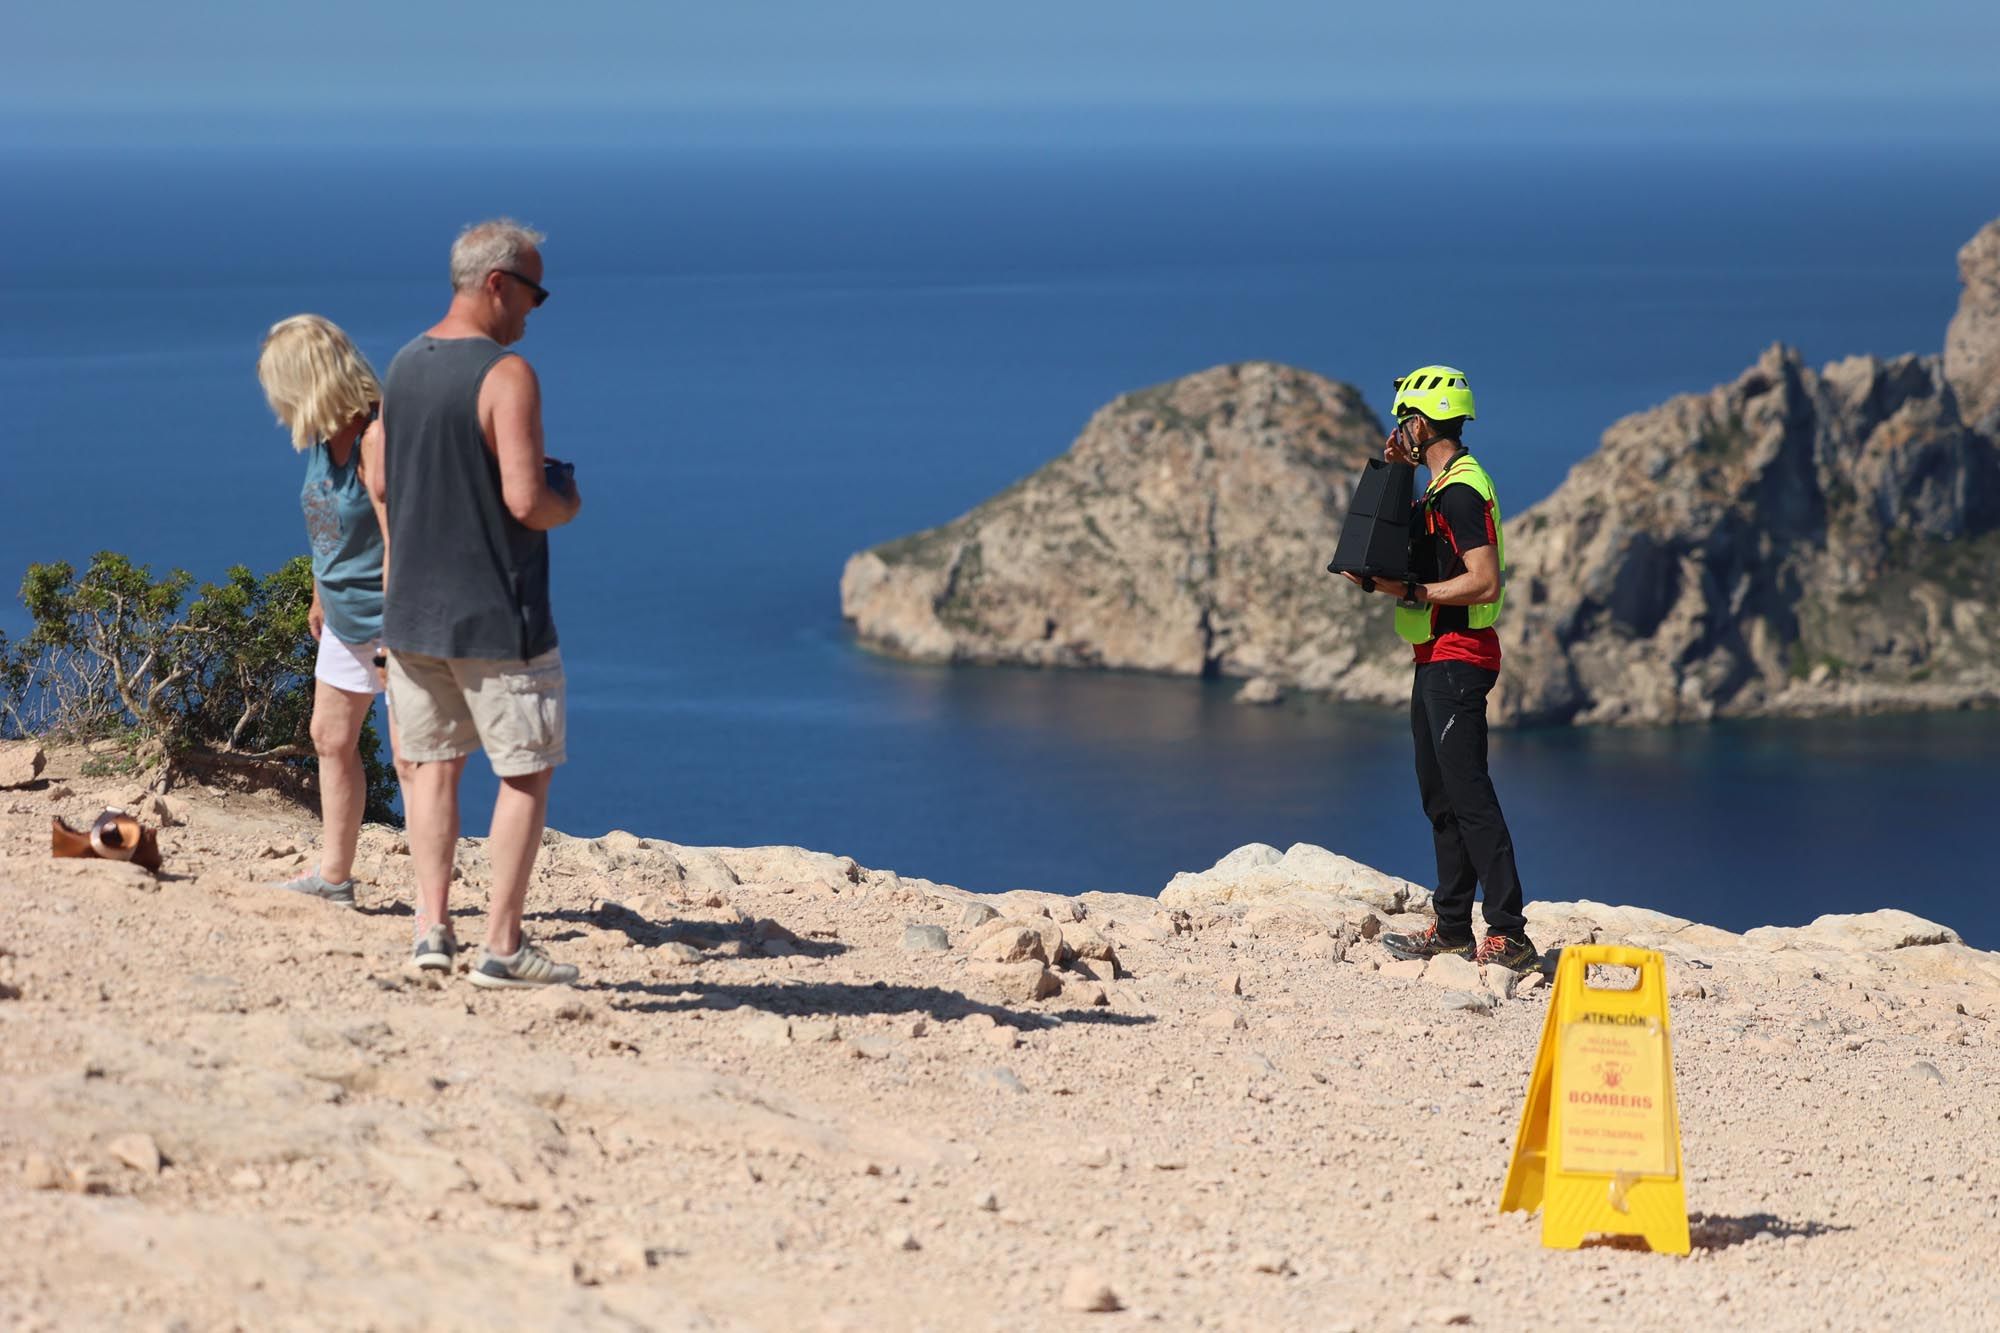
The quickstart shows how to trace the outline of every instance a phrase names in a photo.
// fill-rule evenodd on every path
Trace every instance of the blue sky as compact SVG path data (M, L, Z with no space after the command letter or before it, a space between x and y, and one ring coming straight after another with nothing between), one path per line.
M1421 5L1353 5L1302 0L1020 0L982 5L944 0L669 0L665 3L377 0L294 6L275 0L74 0L16 5L0 57L0 114L46 117L78 112L266 111L286 114L438 106L499 117L545 109L831 108L1276 103L1434 97L1509 105L1597 99L1700 105L1737 100L1992 102L2000 63L2000 4L1953 0L1837 5L1824 0L1677 0L1672 4L1556 3L1552 0L1429 0Z

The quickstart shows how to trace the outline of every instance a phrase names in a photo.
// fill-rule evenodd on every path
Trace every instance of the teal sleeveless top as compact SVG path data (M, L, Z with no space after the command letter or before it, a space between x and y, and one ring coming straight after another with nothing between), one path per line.
M335 465L325 441L309 450L301 501L312 552L312 567L325 619L325 630L346 644L367 644L381 637L383 610L383 538L367 491L358 471L361 447L357 438L344 465Z

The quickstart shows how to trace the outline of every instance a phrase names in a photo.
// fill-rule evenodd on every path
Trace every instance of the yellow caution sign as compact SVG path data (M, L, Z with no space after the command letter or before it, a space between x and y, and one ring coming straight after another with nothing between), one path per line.
M1657 1252L1687 1254L1690 1248L1662 955L1631 947L1590 945L1563 949L1501 1204L1501 1212L1542 1208L1544 1246L1575 1249L1588 1234L1638 1234ZM1636 969L1639 982L1628 990L1590 984L1588 969L1595 965Z

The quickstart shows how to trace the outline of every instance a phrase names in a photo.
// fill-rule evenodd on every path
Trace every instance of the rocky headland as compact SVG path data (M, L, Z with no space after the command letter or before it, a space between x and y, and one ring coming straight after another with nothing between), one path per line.
M1121 397L1096 413L1068 452L1007 491L949 524L855 555L840 581L844 613L868 646L917 660L1125 669L1194 676L1261 677L1317 689L1355 688L1354 676L1388 661L1395 638L1383 617L1356 615L1362 594L1325 574L1357 472L1381 448L1385 426L1354 387L1269 362L1225 366Z
M1736 381L1620 420L1552 496L1508 519L1509 603L1500 627L1509 664L1492 709L1498 723L1655 723L1729 716L1963 707L2000 698L2000 221L1960 251L1963 292L1941 356L1853 357L1813 370L1790 348L1772 347ZM1356 388L1283 366L1252 363L1213 369L1120 398L1096 414L1067 454L954 522L854 555L841 577L842 608L864 646L918 660L1115 668L1250 679L1263 699L1290 687L1391 703L1407 695L1407 658L1379 605L1324 572L1360 465L1379 450L1384 426Z
M59 751L0 801L0 1323L10 1328L1179 1329L1634 1328L1992 1327L2000 1318L1992 1251L2000 1230L2000 957L1964 946L1949 928L1892 910L1736 934L1654 912L1585 902L1532 905L1529 927L1546 949L1594 940L1652 946L1667 955L1694 1253L1678 1259L1619 1244L1544 1251L1535 1218L1496 1210L1548 997L1543 974L1388 960L1379 932L1419 920L1426 892L1321 848L1249 846L1147 895L977 894L795 847L697 848L626 834L548 836L529 896L529 927L586 974L577 989L500 994L407 976L408 853L394 829L363 830L361 911L345 911L268 888L309 860L314 821L277 798L193 787L162 799L132 781L90 776L92 756ZM86 819L114 801L161 822L167 873L47 856L50 816ZM476 839L460 855L461 935L475 935L486 866Z

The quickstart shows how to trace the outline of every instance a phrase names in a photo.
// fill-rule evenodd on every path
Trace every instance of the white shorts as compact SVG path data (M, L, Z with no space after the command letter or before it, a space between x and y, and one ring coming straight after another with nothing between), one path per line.
M341 641L329 630L323 630L320 637L314 675L317 680L348 693L370 695L382 692L385 687L384 674L374 666L375 655L379 650L380 640L373 640L363 644L349 644Z

